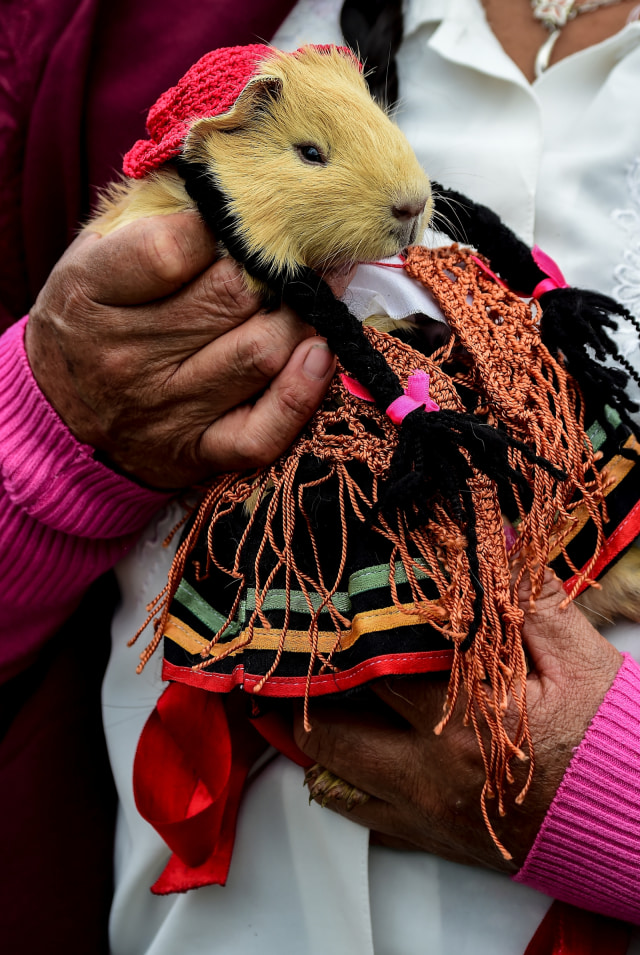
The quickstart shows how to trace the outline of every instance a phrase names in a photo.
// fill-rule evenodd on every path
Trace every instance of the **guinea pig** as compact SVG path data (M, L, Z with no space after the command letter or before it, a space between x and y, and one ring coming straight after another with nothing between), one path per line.
M371 97L357 59L344 48L307 46L292 55L265 47L266 54L229 109L215 116L198 116L186 124L180 150L181 160L202 165L226 198L227 208L237 224L237 233L250 253L255 253L272 274L287 277L301 264L325 276L354 263L392 256L416 240L430 217L432 206L430 183L403 134ZM97 215L86 227L104 235L140 217L167 214L196 208L179 173L167 162L139 178L125 180L111 187L101 200ZM247 275L247 283L264 291L263 285Z

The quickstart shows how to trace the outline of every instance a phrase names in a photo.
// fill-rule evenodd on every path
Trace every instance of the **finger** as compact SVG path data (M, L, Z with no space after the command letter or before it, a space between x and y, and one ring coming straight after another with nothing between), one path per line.
M371 829L370 844L392 849L406 851L422 851L421 847L416 845L408 840L402 839L394 835L389 835L378 830Z
M387 834L386 833L398 828L390 824L389 816L393 814L393 810L388 803L369 794L370 798L366 802L360 803L349 803L348 799L331 796L326 796L322 794L314 795L310 791L309 798L324 809L328 809L368 829Z
M449 673L419 675L413 678L389 678L377 681L370 686L383 702L410 725L422 732L432 730L442 719L446 702Z
M395 849L433 852L443 854L441 844L435 839L430 843L422 837L419 846L411 842L409 838L403 838L401 833L405 834L406 824L401 811L393 804L372 796L365 804L348 804L347 800L320 796L311 798L325 810L329 810L369 830L371 834L371 843Z
M612 682L622 661L622 657L609 641L600 635L573 603L567 601L565 592L560 581L551 570L546 570L542 591L536 601L533 613L528 608L529 588L524 581L519 592L519 599L525 610L523 637L534 671L550 679L560 680L567 671L567 663L571 666L570 672L577 667L582 671L590 671L597 679L610 673Z
M170 332L203 334L206 341L219 336L262 310L262 301L259 295L249 290L244 274L239 264L229 257L223 257L207 268L188 285L165 303L161 303L156 309L158 323Z
M471 819L455 817L455 821L444 826L436 797L433 806L421 806L418 826L407 806L373 798L363 805L358 805L348 809L345 801L332 799L325 801L324 807L370 830L372 844L395 849L425 852L451 861L468 865L477 865L513 874L520 866L502 857L491 838L479 813Z
M237 470L270 464L290 446L321 402L335 369L335 359L323 340L314 337L305 340L297 347L289 360L254 404L235 408L214 422L203 435L200 449L203 460L211 460L219 470ZM238 386L229 381L227 396L237 395ZM262 356L259 374L264 376L266 356ZM243 388L252 379L245 374Z
M426 851L454 861L479 864L509 871L513 866L501 858L482 819L480 807L479 792L474 792L471 812L464 810L465 800L455 797L453 802L442 799L437 782L433 783L428 774L423 774L418 781L419 801L415 799L416 780L409 780L391 793L389 799L379 798L369 792L367 801L362 800L364 789L360 786L357 800L351 798L352 779L347 778L331 780L328 796L319 788L314 795L310 785L310 797L324 809L328 809L370 830L373 843L397 849Z
M438 833L437 822L434 818L433 830L435 838L430 839L428 820L424 819L426 833L421 830L419 843L411 841L411 833L401 809L396 805L374 797L362 804L348 804L347 800L319 796L311 798L325 810L329 810L369 830L372 844L405 851L426 851L445 857L449 855L441 839L437 838Z
M214 347L213 353L207 347L257 313L261 308L260 298L248 289L240 267L232 260L224 257L175 294L160 301L151 301L132 307L120 307L85 301L84 321L91 340L103 344L102 358L106 355L105 342L118 350L110 353L109 359L133 369L132 356L144 360L147 380L152 368L166 369L175 388L182 383L184 396L191 397L201 392L206 396L206 410L211 408L210 380L219 383L221 362L229 360ZM292 330L305 327L291 312L288 316L286 358L302 335ZM238 400L244 400L264 386L267 379L263 378L240 391ZM226 354L233 354L238 339L230 339L226 344ZM261 355L259 343L256 343L257 355ZM270 344L267 340L265 347L268 352ZM305 335L314 334L307 328Z
M186 212L165 216L158 216L140 219L95 241L81 241L74 245L68 264L73 263L75 278L81 283L85 293L92 301L108 306L140 304L162 298L175 292L209 266L217 255L215 239L196 213Z
M305 754L337 776L371 796L390 803L401 789L406 776L406 767L413 765L414 757L411 731L394 727L378 715L346 711L331 708L327 710L318 710L312 714L312 724L310 732L305 731L301 714L294 717L294 736L296 743Z
M225 335L211 341L188 356L176 372L173 384L177 393L195 397L201 395L204 410L215 409L217 415L252 398L266 387L285 368L299 343L313 336L313 330L298 319L294 312L285 307L273 312L261 311L242 321L229 317Z

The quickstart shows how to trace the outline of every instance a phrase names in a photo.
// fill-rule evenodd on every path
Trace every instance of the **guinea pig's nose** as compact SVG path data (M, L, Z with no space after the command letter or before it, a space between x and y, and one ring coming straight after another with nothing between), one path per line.
M395 218L402 222L407 222L421 215L424 210L426 204L426 200L408 201L392 206L392 213Z

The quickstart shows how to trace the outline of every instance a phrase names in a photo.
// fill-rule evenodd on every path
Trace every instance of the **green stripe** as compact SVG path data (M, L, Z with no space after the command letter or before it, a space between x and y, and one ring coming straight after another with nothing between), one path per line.
M225 623L226 617L215 610L195 591L187 581L183 578L180 583L174 598L183 606L189 610L194 616L208 627L213 633L217 633ZM238 623L232 622L224 633L229 636L233 636L239 632L240 628Z
M389 587L389 564L381 564L354 572L349 579L348 592L338 591L332 597L333 606L340 612L347 613L351 611L351 597L368 591ZM216 633L224 625L226 618L207 603L183 577L180 583L174 599L187 609L212 632ZM225 633L229 637L235 636L244 626L249 616L255 610L256 588L248 588L247 597L240 602L237 614L237 620L230 624ZM279 610L283 612L286 608L286 590L273 588L265 595L262 605L263 611ZM289 605L292 612L309 613L309 607L306 596L300 591L291 591ZM397 562L395 568L395 580L397 585L407 583L407 575L402 562ZM314 592L307 595L315 611L319 608L325 598ZM416 567L415 571L417 578L427 578L427 573ZM322 612L329 612L325 607Z
M262 605L262 610L286 610L286 590L276 588L268 591L264 598ZM299 591L290 591L290 609L294 612L309 612L309 607L305 595ZM351 608L349 597L345 592L336 592L331 599L333 604L340 612L348 612ZM255 608L255 598L256 592L254 588L248 588L247 597L242 603L241 615L245 620L247 612L252 612ZM324 597L312 591L308 596L315 611L323 603Z
M587 434L592 444L594 451L598 451L605 442L607 436L603 428L598 421L595 421L588 430ZM608 422L615 428L619 428L621 421L619 414L614 409L609 406L605 406L605 412Z
M381 564L354 572L351 576L349 582L349 592L351 596L371 590L389 586L389 564ZM395 566L395 584L407 583L408 579L402 562L398 561ZM424 578L428 577L426 572L418 568L413 568L417 578Z

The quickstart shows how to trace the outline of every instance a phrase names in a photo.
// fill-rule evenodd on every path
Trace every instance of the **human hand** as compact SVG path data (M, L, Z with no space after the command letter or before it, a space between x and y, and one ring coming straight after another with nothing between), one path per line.
M450 860L514 873L522 866L574 751L613 681L621 662L620 653L591 626L574 604L561 607L565 595L558 580L548 571L534 614L528 613L529 588L523 583L519 597L525 613L524 638L532 665L527 681L527 705L534 750L535 768L531 789L520 807L506 797L507 815L501 820L488 804L492 826L513 859L503 859L491 838L482 817L480 796L486 775L473 729L463 724L464 703L459 703L450 722L439 737L432 732L442 715L447 679L414 678L381 680L373 686L384 706L362 711L356 698L341 707L314 703L311 713L312 731L305 733L301 716L296 719L295 739L305 754L339 777L371 795L370 801L347 810L345 803L331 798L326 805L374 831L378 841L394 847L421 849ZM515 797L526 778L527 765L514 766L517 781L508 791Z
M334 360L325 343L287 307L266 311L257 297L246 289L238 266L230 259L215 261L215 240L195 213L143 219L102 238L87 231L80 235L57 264L32 309L27 328L27 354L38 385L78 440L102 451L121 470L156 488L184 488L218 471L241 469L268 464L286 449L318 406L334 371Z

